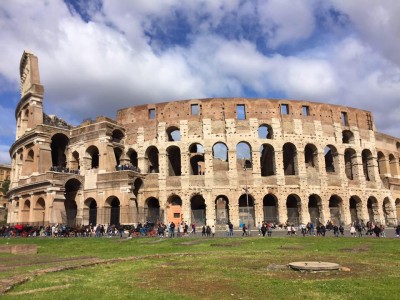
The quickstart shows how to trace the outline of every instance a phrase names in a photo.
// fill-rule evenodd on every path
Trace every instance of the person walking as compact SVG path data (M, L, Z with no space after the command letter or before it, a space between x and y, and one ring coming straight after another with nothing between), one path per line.
M243 224L242 228L243 232L242 231L242 236L248 236L248 234L246 224Z

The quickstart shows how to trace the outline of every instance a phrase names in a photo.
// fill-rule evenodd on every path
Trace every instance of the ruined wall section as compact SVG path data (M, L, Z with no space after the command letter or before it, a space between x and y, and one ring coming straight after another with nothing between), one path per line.
M273 191L279 199L279 209L281 216L285 215L285 198L291 194L301 195L302 207L306 207L309 195L317 193L329 199L329 195L336 194L341 196L344 200L345 211L349 211L348 199L353 195L363 195L364 202L372 194L379 198L391 197L389 189L380 190L384 187L379 175L373 117L370 112L348 107L301 101L233 98L225 99L215 99L191 100L139 106L120 110L117 115L117 122L126 128L126 147L137 150L140 168L146 172L148 160L145 152L151 145L158 148L160 169L158 173L147 175L145 195L159 198L161 207L166 207L169 194L181 195L186 216L190 215L190 198L193 194L202 193L207 202L207 210L213 217L213 202L218 195L227 195L230 200L230 208L233 212L238 211L237 199L242 195L246 179L259 210L263 196ZM204 157L205 173L199 176L190 175L189 149L195 142L204 146ZM274 176L261 176L260 167L260 147L263 143L273 146L275 154ZM296 146L297 171L295 175L285 175L282 148L288 141ZM172 146L179 147L182 159L181 164L182 174L178 176L169 176L167 149ZM241 142L251 145L253 169L244 171L237 159L236 145ZM338 169L334 175L325 172L324 148L328 145L334 146L338 153ZM226 144L228 151L228 162L216 161L213 157L213 145L219 142ZM317 148L317 165L312 169L307 167L305 161L305 148L308 144ZM344 155L349 148L355 152L353 159L354 178L350 180L346 177ZM260 139L257 131L260 125L270 125L274 133L272 139ZM372 152L368 159L369 179L365 179L361 154L366 148ZM171 127L179 127L181 136L179 141L169 141L166 132ZM238 119L238 104L245 108L245 117L242 121ZM350 131L352 135L350 141L343 142L343 131ZM192 106L197 106L198 113L193 113ZM345 215L346 221L350 220L350 215ZM258 219L262 218L259 212Z

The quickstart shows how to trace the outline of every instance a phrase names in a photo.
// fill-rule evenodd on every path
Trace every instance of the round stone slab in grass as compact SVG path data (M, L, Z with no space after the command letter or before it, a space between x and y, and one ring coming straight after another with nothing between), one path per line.
M308 262L295 262L289 263L289 265L292 269L300 271L331 271L338 270L340 269L340 265L336 263L324 262L306 261Z

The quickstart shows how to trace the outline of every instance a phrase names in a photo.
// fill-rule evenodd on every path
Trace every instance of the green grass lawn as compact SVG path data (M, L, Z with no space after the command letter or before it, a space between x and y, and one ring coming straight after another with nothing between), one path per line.
M31 257L20 255L0 254L0 279L4 280L26 276L31 278L2 295L2 299L400 299L400 240L391 239L357 238L321 238L307 237L262 239L258 237L247 238L189 239L164 239L150 238L126 240L114 239L79 238L61 239L26 239L0 240L0 244L32 243L38 245L38 254ZM284 267L288 262L308 260L334 262L349 268L349 272L339 271L319 273L297 272ZM96 258L102 260L121 258L125 259L80 268L42 274L37 271L54 267L78 265Z

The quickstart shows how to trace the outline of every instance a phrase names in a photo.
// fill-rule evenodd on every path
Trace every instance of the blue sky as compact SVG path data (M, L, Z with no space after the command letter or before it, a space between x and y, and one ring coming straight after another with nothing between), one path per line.
M87 118L105 115L115 118L117 109L141 104L193 98L214 97L253 97L301 99L352 106L372 111L379 131L400 137L400 17L400 0L375 1L369 0L311 0L307 1L275 0L244 1L234 0L187 1L170 0L160 1L139 0L131 1L99 0L89 1L3 0L0 9L0 117L0 163L9 163L8 149L15 139L14 109L19 100L19 60L25 48L39 56L41 82L45 88L44 105L46 114L55 114L75 125Z

